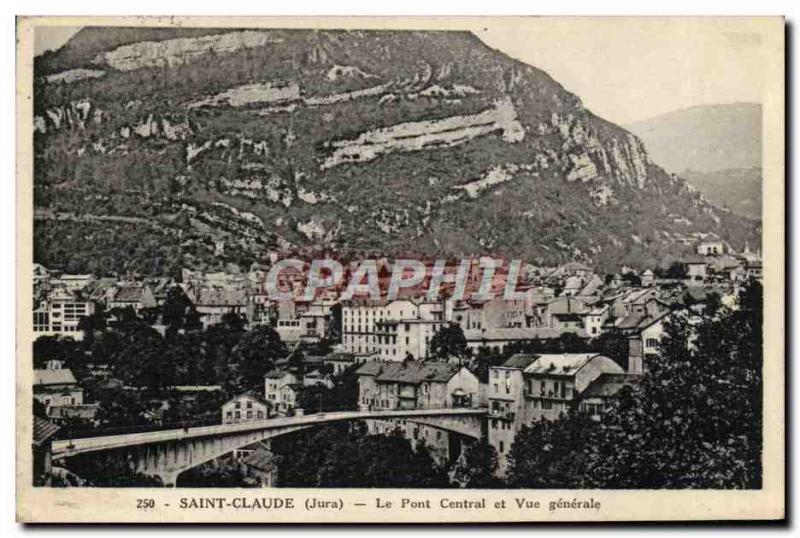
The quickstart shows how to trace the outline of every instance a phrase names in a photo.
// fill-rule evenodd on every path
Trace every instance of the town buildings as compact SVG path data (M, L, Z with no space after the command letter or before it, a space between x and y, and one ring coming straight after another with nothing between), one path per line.
M68 336L76 340L83 339L83 334L79 327L81 319L92 315L96 309L94 303L84 298L81 291L64 287L56 287L33 311L33 329L35 338L42 336Z
M403 409L477 407L485 405L481 400L481 392L479 380L468 368L448 363L405 360L401 362L370 361L364 364L356 371L359 387L358 409L363 411ZM460 437L419 421L409 420L388 420L368 419L367 423L368 431L373 434L388 434L399 430L415 447L418 442L424 441L437 461L441 463L451 461L460 455L462 446Z
M286 370L275 370L266 374L264 378L265 386L265 400L271 404L274 411L279 414L289 414L296 408L298 392L303 388L302 378L297 374L292 371Z
M342 308L342 341L344 350L355 355L377 360L402 361L409 357L416 359L427 359L430 340L448 321L445 316L446 306L440 302L430 302L421 300L401 299L392 301L382 300L360 299L343 303Z
M359 409L365 410L390 409L408 409L458 407L478 407L480 394L478 378L466 367L447 363L406 360L399 362L370 361L364 364L356 370L359 386Z
M233 398L224 404L221 409L222 417L222 423L226 424L255 421L269 418L270 403L259 396L252 393L243 393Z
M518 431L522 426L541 419L557 420L576 406L582 392L602 374L625 374L623 368L609 357L595 353L573 353L569 354L515 354L500 366L490 368L487 391L489 414L489 442L497 450L501 473L506 468L508 452Z
M57 367L34 369L34 383L33 397L44 405L46 409L64 406L74 406L83 404L83 390L79 385L70 369Z

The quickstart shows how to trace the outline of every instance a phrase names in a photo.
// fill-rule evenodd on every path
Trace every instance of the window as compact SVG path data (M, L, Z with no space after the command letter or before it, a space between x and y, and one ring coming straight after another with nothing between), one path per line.
M544 410L551 410L552 408L552 402L548 400L542 400L541 404L541 408Z
M226 414L226 418L230 419L231 417L232 419L232 413L231 411L227 411Z
M499 443L499 448L498 452L502 454L503 452L504 454L504 443L505 442L501 441Z
M241 413L240 411L236 411L235 414L235 418L237 419L241 418Z

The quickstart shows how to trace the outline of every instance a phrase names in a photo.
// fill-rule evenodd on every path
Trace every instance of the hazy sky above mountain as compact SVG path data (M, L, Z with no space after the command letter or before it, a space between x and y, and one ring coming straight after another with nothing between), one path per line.
M598 115L619 124L624 124L695 105L740 102L762 102L763 37L740 24L690 17L678 24L661 19L629 19L608 17L599 19L555 19L532 18L504 19L501 23L469 28L487 44L513 57L542 69L583 100L585 106ZM39 27L35 36L35 54L61 47L80 27Z

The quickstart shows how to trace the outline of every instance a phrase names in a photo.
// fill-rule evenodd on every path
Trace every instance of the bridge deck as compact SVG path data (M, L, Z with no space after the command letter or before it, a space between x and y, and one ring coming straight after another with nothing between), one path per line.
M362 419L439 417L446 416L463 416L486 415L487 408L440 408L435 409L386 410L370 411L346 411L332 412L237 423L164 430L64 440L54 441L52 445L52 452L54 457L125 447L130 446L201 437L217 436L234 433L302 426L309 426L322 423Z

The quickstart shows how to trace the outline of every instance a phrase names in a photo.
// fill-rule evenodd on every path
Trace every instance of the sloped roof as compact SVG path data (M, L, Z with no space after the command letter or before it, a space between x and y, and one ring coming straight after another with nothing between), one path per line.
M572 353L568 354L541 354L534 362L524 369L524 374L536 374L559 375L569 376L573 375L592 359L600 355L597 353Z
M626 304L636 304L644 302L655 297L657 294L653 288L641 288L639 289L634 289L625 294L621 297L621 301Z
M352 353L342 352L333 352L328 354L326 358L327 362L328 361L355 362L355 357Z
M356 375L362 375L377 376L382 370L385 364L385 363L378 361L369 361L366 362L356 370Z
M550 303L549 308L549 312L551 315L572 314L581 314L586 312L589 310L584 301L571 297L559 297Z
M641 376L634 374L621 374L603 373L588 385L580 395L583 398L592 398L590 397L605 398L612 397L618 393L624 386L638 384L641 380Z
M60 427L52 422L34 415L33 420L33 444L38 446L44 443L57 433L60 429Z
M225 288L224 287L207 287L193 288L187 294L194 304L198 306L239 306L247 304L246 294L243 289L235 288Z
M665 308L658 300L651 300L645 304L645 312L632 312L616 321L616 328L624 329L646 328L663 318L669 313L669 309Z
M247 391L245 392L233 397L222 405L226 405L239 399L248 398L256 402L266 406L270 406L273 405L259 395L251 391Z
M425 381L434 382L446 382L454 376L460 369L459 365L440 362L424 362L414 361L390 362L372 361L364 364L356 371L357 375L375 376L377 382L395 382L413 384L418 384Z
M250 454L242 460L243 464L256 469L264 471L272 471L275 467L274 457L272 453L263 447L259 446Z
M59 369L34 369L34 385L50 385L77 384L76 380L70 369L63 368Z
M287 374L297 377L293 372L286 370L282 370L276 369L266 373L263 378L275 379L279 379L283 377Z
M585 296L590 296L595 294L602 287L604 283L602 279L598 275L594 275L584 286L579 292L578 295Z
M131 285L127 286L122 286L118 288L113 298L113 302L124 302L137 303L141 301L144 294L145 289L143 286L135 285Z
M523 370L538 359L539 355L533 354L514 354L502 364L502 368L508 368L519 369Z
M519 328L500 328L478 329L468 329L463 331L465 338L468 342L493 341L512 341L542 339L553 339L558 338L561 334L561 330L557 328L539 327L523 327ZM586 333L584 329L576 329L568 331L580 337L587 337Z
M562 265L558 269L566 271L593 271L593 269L582 263L575 261L571 261L573 262L568 262Z

